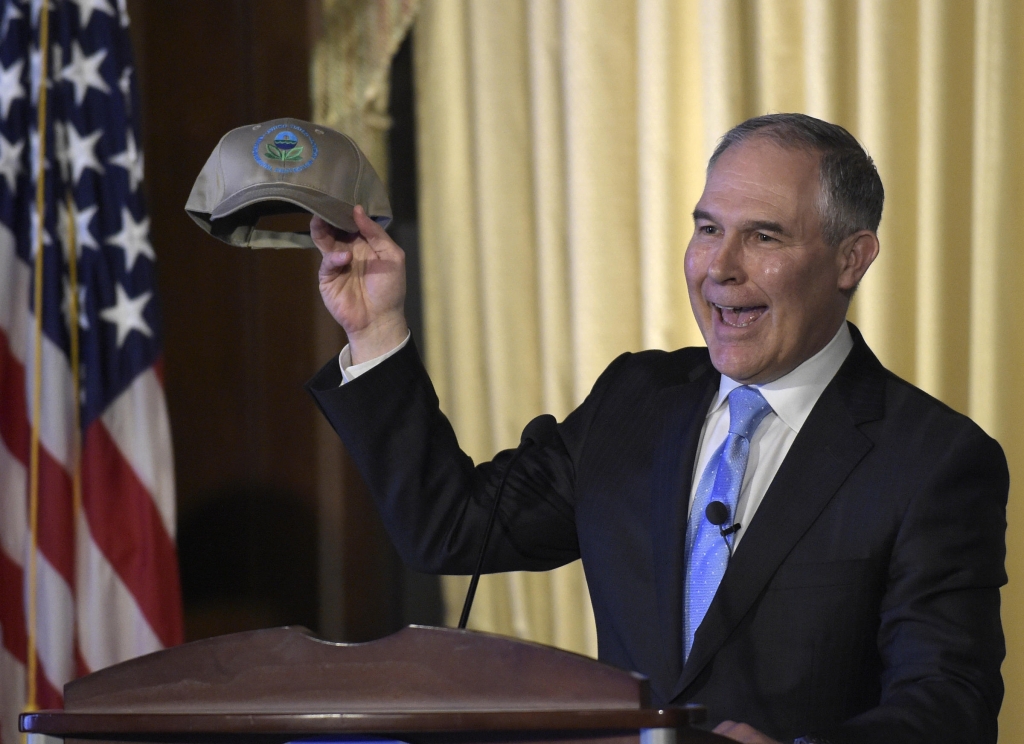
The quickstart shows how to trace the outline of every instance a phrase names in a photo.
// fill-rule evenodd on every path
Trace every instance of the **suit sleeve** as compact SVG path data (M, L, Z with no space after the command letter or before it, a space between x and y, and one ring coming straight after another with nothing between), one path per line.
M341 438L367 484L389 534L404 561L417 570L434 573L472 574L498 484L507 481L484 568L486 572L553 569L580 557L575 524L575 467L604 383L600 381L586 402L558 426L549 415L528 424L520 449L501 451L491 461L476 465L460 448L452 427L439 408L438 399L413 342L369 372L342 386L336 359L329 362L307 385L318 406Z
M831 742L963 742L996 744L997 718L1004 691L999 668L1006 653L1000 618L1000 587L1005 584L1005 511L1010 477L1000 445L972 425L937 460L941 463L910 503L897 534L889 564L888 581L881 607L878 645L883 661L881 704L826 734Z

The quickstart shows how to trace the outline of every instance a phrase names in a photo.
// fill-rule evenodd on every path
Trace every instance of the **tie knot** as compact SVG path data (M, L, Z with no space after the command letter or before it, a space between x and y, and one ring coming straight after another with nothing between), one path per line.
M733 390L729 396L730 419L729 430L730 434L738 434L749 441L764 417L773 410L759 391L747 386L742 386Z

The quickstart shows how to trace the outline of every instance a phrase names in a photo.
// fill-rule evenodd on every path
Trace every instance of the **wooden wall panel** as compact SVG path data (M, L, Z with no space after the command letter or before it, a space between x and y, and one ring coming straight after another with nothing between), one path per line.
M172 2L130 1L141 103L152 243L157 253L165 351L165 380L175 448L179 519L179 548L186 602L186 632L189 639L260 627L298 622L339 640L366 640L391 632L410 619L441 619L436 580L411 575L402 568L358 475L301 386L344 340L322 307L315 282L318 255L312 251L255 251L227 246L209 237L185 215L184 204L196 176L220 137L234 127L284 116L309 119L309 57L320 23L319 0L286 3L268 0L176 0ZM414 193L415 168L406 168L401 176ZM318 559L325 561L323 575L318 576Z
M233 127L280 116L308 117L309 36L303 2L180 0L172 3L134 3L131 7L139 74L152 240L158 255L165 352L166 387L174 440L178 494L180 550L186 599L186 631L190 638L283 623L315 625L317 618L315 413L301 385L315 367L312 318L319 302L313 277L316 256L302 251L258 252L224 245L204 234L182 209L195 178L219 138Z

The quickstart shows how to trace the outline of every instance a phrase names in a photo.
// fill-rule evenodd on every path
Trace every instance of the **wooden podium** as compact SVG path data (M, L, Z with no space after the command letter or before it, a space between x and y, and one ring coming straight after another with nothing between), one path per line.
M303 628L286 627L235 634L190 643L137 658L88 675L65 686L65 708L22 715L22 731L66 738L66 744L84 744L88 741L193 744L284 744L288 742L328 742L394 740L416 744L502 744L506 743L671 744L727 741L691 727L706 718L702 706L663 709L651 708L647 679L578 655L540 645L487 634L443 628L410 626L388 637L364 644L341 644L319 640Z

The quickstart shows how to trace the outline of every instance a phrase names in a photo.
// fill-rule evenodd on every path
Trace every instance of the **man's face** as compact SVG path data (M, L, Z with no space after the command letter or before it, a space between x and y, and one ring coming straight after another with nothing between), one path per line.
M824 243L817 205L819 193L818 155L784 148L757 135L724 151L712 169L694 213L695 230L686 252L685 271L692 309L707 344L716 370L742 383L764 383L779 378L824 347L839 328L849 303L844 290L852 289L841 251Z

